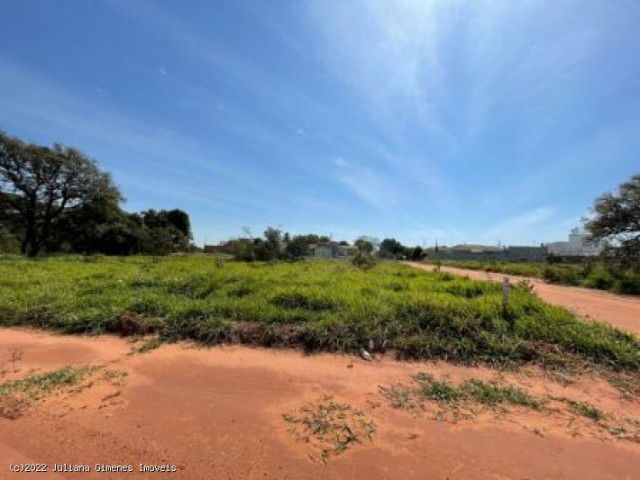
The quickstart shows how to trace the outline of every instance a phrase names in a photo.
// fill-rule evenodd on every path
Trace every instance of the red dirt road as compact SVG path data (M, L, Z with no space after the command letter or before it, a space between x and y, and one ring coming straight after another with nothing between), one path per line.
M553 394L591 402L606 411L640 418L639 399L620 400L620 393L603 380L584 378L571 385L555 383L534 371L501 373L485 368L468 368L439 363L405 363L387 358L368 363L356 358L328 354L305 356L297 351L279 351L232 346L200 350L183 344L165 346L146 354L132 354L132 344L115 337L62 336L22 329L0 329L0 382L39 371L48 371L70 364L98 364L128 373L123 391L115 397L98 382L79 391L59 393L38 403L15 421L0 417L0 478L93 479L169 478L174 479L496 479L595 479L636 480L640 463L640 443L612 438L592 430L591 420L532 412L490 413L453 423L390 408L377 387L407 380L421 370L456 382L466 378L503 379L537 394ZM309 460L307 446L289 436L282 414L328 394L363 410L379 427L373 442L365 441L323 464ZM11 464L46 463L52 469L54 463L81 464L131 464L134 473L95 473L20 474L8 472ZM138 474L139 464L176 465L176 473ZM18 374L13 372L6 360L11 347L24 351Z
M501 282L506 275L512 284L522 280L529 280L534 286L534 290L541 298L549 303L564 307L581 316L609 324L635 333L640 335L640 298L584 288L548 284L539 279L474 270L463 269L445 266L441 266L442 271L475 279ZM432 265L412 262L404 262L415 268L431 271L436 267Z

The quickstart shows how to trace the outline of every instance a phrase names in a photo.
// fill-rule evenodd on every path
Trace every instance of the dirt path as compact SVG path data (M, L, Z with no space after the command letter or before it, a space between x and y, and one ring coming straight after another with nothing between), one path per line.
M548 284L539 279L481 271L442 266L441 270L454 274L466 276L473 279L501 282L506 275L512 284L522 280L529 280L534 286L535 291L541 298L550 303L562 306L582 316L603 322L640 334L640 298L622 295L618 295L607 292L584 288ZM412 262L406 262L406 264L416 268L432 271L435 267L432 265Z
M0 382L39 371L47 371L71 364L99 364L128 373L123 391L109 394L97 380L82 390L57 394L40 402L16 420L0 419L0 470L2 478L46 478L38 474L9 474L9 464L46 463L49 467L48 479L109 478L236 479L398 479L611 479L620 480L637 478L640 455L640 444L601 435L591 430L590 420L549 416L545 413L490 413L453 423L390 408L377 387L407 380L421 370L456 381L468 378L501 378L537 393L551 393L594 402L599 408L640 418L639 399L621 400L619 392L602 380L584 379L570 386L551 382L534 372L500 373L489 369L459 367L441 363L405 363L386 358L369 363L348 356L328 355L304 356L301 352L229 347L198 349L185 345L164 346L147 354L131 354L132 344L118 337L69 337L21 329L0 329L0 367L5 366ZM324 464L309 460L308 445L294 441L281 414L328 394L361 409L376 422L378 434ZM51 473L54 463L90 465L90 473ZM138 474L139 464L175 465L176 473ZM133 465L134 473L95 473L95 464ZM7 364L8 349L24 352L16 374Z

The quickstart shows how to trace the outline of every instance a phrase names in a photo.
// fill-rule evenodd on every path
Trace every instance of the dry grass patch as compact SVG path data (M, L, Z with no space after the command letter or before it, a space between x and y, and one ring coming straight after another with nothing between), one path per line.
M312 460L325 462L332 456L341 454L356 443L361 443L363 439L371 440L377 429L374 421L370 419L361 411L348 404L336 403L331 396L325 396L318 402L305 404L294 412L285 413L282 418L292 425L287 431L298 440L310 444L309 456Z
M72 387L80 383L87 376L100 367L86 366L80 367L65 367L55 371L42 374L31 375L19 380L11 380L0 384L0 416L11 419L19 418L31 405L56 390Z
M32 406L39 401L57 392L64 392L72 394L77 394L93 386L96 381L107 382L116 388L116 392L103 399L104 401L119 395L123 390L125 383L126 372L112 370L99 366L69 366L50 372L30 375L18 380L11 380L0 384L0 417L10 419L16 419L20 417Z
M379 391L392 408L405 410L418 414L429 412L433 414L433 419L444 421L473 420L480 412L494 411L501 415L511 413L508 407L538 411L545 415L554 415L568 420L566 428L574 432L581 426L599 438L624 440L640 442L640 420L627 416L622 416L604 411L589 403L568 398L545 395L541 397L534 396L522 388L493 381L489 382L476 379L468 379L458 384L454 384L445 379L439 380L428 374L420 373L412 377L412 383L406 384L400 383L379 387ZM540 433L537 428L533 432Z

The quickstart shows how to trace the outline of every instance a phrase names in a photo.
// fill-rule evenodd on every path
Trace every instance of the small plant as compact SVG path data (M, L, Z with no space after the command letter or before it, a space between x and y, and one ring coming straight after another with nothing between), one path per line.
M20 380L11 380L0 384L0 417L14 419L19 417L29 408L32 403L37 401L47 394L54 390L66 387L71 387L81 382L86 376L95 371L99 367L66 367L49 373L33 375Z
M20 380L12 380L0 384L0 396L7 395L19 391L28 393L33 397L37 397L42 394L63 386L71 386L77 384L88 374L96 370L99 367L65 367L55 371L43 374L32 375Z
M515 286L516 289L532 294L534 294L534 285L530 280L526 279L517 282Z
M22 348L14 346L9 348L9 361L12 365L13 372L18 372L17 365L22 359L24 352Z
M459 401L462 397L462 392L457 389L449 383L444 381L436 381L432 376L425 374L418 374L414 379L420 383L420 386L418 392L422 397L440 402L451 403Z
M566 398L562 400L568 404L571 411L576 414L589 418L594 421L598 421L603 420L606 416L603 412L594 406L588 403L584 402L574 401Z
M561 413L588 418L593 421L601 432L607 432L617 438L640 443L640 420L626 416L618 417L613 414L604 412L591 404L562 397L546 396L542 398L535 397L524 390L515 386L507 385L475 379L468 379L456 385L446 380L436 380L431 374L419 373L413 377L413 384L407 385L398 384L387 387L380 386L379 390L388 401L392 408L417 412L432 411L435 419L457 422L460 418L472 419L478 412L477 406L494 409L507 405L511 405L544 412L545 416L550 414ZM549 401L561 402L566 408L559 408ZM533 432L541 436L539 429L534 427ZM430 410L435 402L435 411Z
M375 423L366 417L363 412L347 404L336 403L331 396L326 396L316 403L307 403L295 412L285 413L283 416L284 420L293 426L287 431L296 437L297 441L303 441L310 444L313 450L309 455L312 460L319 460L326 463L330 456L340 454L356 443L360 443L365 436L370 442L377 429Z
M155 337L143 343L144 344L135 350L139 353L147 353L160 347L165 341L160 337Z
M419 393L426 398L440 402L451 403L463 401L469 401L488 406L494 406L502 404L508 404L522 406L535 409L540 408L544 402L540 401L523 390L512 386L502 386L493 382L486 382L476 379L468 379L457 387L448 382L435 380L431 375L420 373L413 378L420 384Z
M388 387L379 386L379 389L383 396L389 401L392 408L404 410L424 410L424 405L416 395L415 389L401 385L392 385Z
M487 382L476 379L468 379L457 386L445 380L437 380L431 375L424 373L419 373L413 377L415 383L411 387L395 386L388 388L380 387L382 394L390 401L393 408L406 409L424 408L423 402L427 400L434 401L442 405L447 405L455 408L462 404L478 404L488 407L494 407L505 404L535 409L541 409L546 402L536 398L520 388L500 385L494 382Z

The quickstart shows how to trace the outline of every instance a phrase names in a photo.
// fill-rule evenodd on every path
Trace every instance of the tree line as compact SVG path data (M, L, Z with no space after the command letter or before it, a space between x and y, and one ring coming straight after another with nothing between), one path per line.
M158 211L151 209L138 213L125 212L122 207L123 197L109 173L101 170L96 162L77 149L59 144L44 146L24 141L0 131L0 252L19 253L33 257L43 253L68 253L121 255L142 254L160 255L175 252L194 250L189 215L180 209ZM613 271L636 274L640 271L640 173L621 184L616 192L606 193L595 200L591 218L583 219L585 231L590 242L603 244L605 248L602 257ZM268 227L263 237L254 238L247 229L245 237L229 242L230 253L240 260L256 260L269 261L301 258L308 255L311 245L331 242L329 237L313 234L293 236L276 228ZM360 254L385 258L420 260L427 254L422 248L405 246L392 237L380 241L372 237L361 237L354 242Z
M321 245L350 246L347 240L334 241L328 236L311 233L299 235L292 235L277 228L267 227L262 236L253 236L248 228L244 229L243 237L227 241L222 248L223 253L233 255L235 259L243 261L260 261L297 260L311 255L313 246ZM427 255L420 246L412 247L405 246L393 238L386 238L380 241L374 237L363 236L355 240L353 245L360 256L375 257L387 259L400 259L421 260Z
M96 162L77 149L59 144L45 146L29 143L0 131L0 252L19 253L32 257L45 253L68 253L121 255L142 254L160 255L178 251L187 251L193 247L189 214L179 209L157 211L152 209L138 213L129 213L122 209L123 196L109 173L101 170Z

